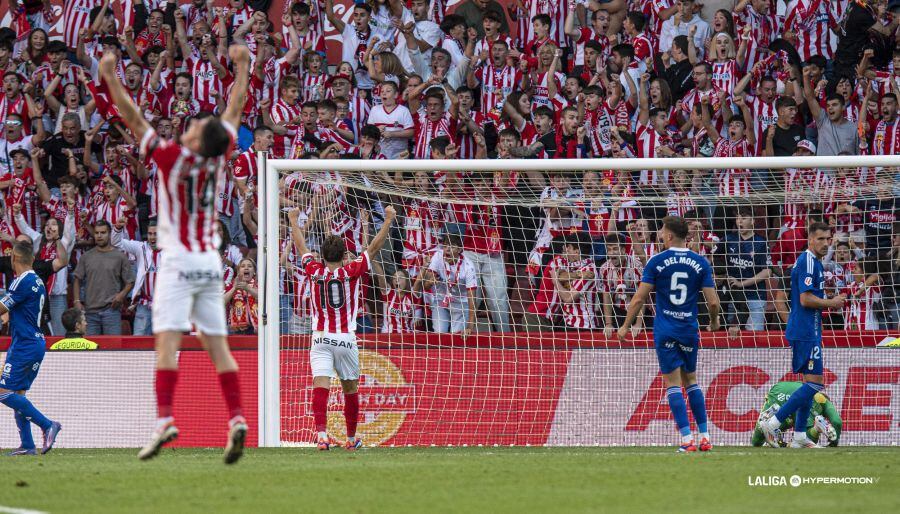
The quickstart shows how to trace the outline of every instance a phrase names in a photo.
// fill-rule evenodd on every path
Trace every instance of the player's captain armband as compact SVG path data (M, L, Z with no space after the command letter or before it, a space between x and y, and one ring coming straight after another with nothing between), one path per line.
M817 392L814 396L814 401L819 404L823 404L827 402L828 398L823 393L819 392Z
M68 351L89 350L97 350L99 345L92 341L82 338L66 338L58 341L51 346L50 350Z

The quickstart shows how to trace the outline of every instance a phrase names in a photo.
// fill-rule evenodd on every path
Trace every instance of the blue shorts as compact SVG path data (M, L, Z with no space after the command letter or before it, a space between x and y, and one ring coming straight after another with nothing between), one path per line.
M820 341L789 341L792 351L792 371L795 373L800 373L816 375L823 375L822 346Z
M667 374L681 368L686 372L692 373L696 370L697 356L699 348L699 340L687 341L680 341L672 337L662 336L658 338L654 337L654 344L658 360L661 373Z
M0 388L13 391L29 390L38 373L41 364L44 357L44 351L24 351L11 349L6 356L6 360L0 374Z

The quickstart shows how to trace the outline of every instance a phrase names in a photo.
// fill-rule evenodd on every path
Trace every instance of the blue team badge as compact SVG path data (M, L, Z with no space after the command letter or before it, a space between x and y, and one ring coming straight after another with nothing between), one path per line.
M812 284L812 277L809 277L809 276L805 278L804 283L807 286L811 286Z

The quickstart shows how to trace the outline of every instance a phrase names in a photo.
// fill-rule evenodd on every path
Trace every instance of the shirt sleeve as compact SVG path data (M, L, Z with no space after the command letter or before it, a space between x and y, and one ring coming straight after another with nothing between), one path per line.
M647 263L644 269L642 276L641 282L656 286L655 285L656 277L657 277L656 266L655 267L656 259L652 257Z
M23 285L24 280L13 281L13 283L6 295L0 298L0 302L9 310L17 304L26 300L29 289L29 283L24 283Z
M817 273L815 261L804 254L801 258L804 262L798 262L798 276L799 280L797 285L798 289L801 294L807 292L817 289Z
M712 268L706 259L702 259L703 265L702 269L701 282L701 288L715 288L715 284L712 273Z

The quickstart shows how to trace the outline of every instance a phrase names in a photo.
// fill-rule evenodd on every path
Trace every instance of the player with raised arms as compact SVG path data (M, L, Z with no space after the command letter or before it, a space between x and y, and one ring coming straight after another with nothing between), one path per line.
M362 441L356 437L359 408L358 387L360 373L359 352L355 334L358 309L363 300L361 296L362 281L371 268L370 255L377 255L388 237L396 212L393 206L386 206L383 226L360 256L345 264L346 247L342 236L330 235L322 241L320 254L324 262L316 261L306 245L303 230L299 224L299 209L289 211L292 240L298 252L302 255L300 265L313 285L312 297L312 342L310 352L310 362L313 378L312 408L319 450L329 450L332 443L327 433L327 409L331 380L336 376L340 379L344 397L344 411L347 434L346 450L356 450L362 446Z
M847 297L842 293L828 300L825 294L825 273L821 259L825 257L831 244L832 231L828 223L814 222L808 226L808 247L797 259L791 272L791 311L789 315L785 334L792 351L792 372L802 374L804 383L788 399L780 408L758 422L758 427L765 437L766 443L775 448L779 448L780 427L790 416L795 414L794 433L790 448L820 448L807 434L808 419L815 395L824 390L822 344L822 321L821 310L826 309L843 309Z
M653 328L654 344L661 373L665 376L668 402L682 439L678 452L710 451L712 447L708 431L705 400L696 378L696 366L699 347L698 298L701 290L706 301L710 318L709 332L719 329L718 317L720 304L713 280L711 266L705 258L687 248L685 242L689 232L688 222L681 217L667 216L662 221L659 238L666 250L652 257L645 266L641 282L628 307L626 319L618 331L618 339L624 342L634 321L652 292L656 290L656 312ZM689 402L699 433L699 446L695 444L681 387L686 387Z
M107 52L100 61L100 73L121 116L140 144L142 157L157 164L159 176L158 246L161 250L161 265L158 273L152 313L157 355L156 369L157 425L149 442L138 454L139 459L150 459L158 454L162 446L179 435L172 414L173 397L178 375L177 356L183 333L196 327L200 341L207 350L218 374L219 381L229 412L229 429L224 458L226 464L234 463L241 457L248 428L243 414L238 378L238 366L228 347L223 295L222 267L217 250L219 243L216 225L215 193L217 184L225 180L225 162L232 149L246 100L249 77L249 52L246 46L235 45L230 48L230 57L235 67L235 80L227 108L220 118L197 116L191 120L178 141L161 139L147 122L117 78L115 57Z
M32 243L17 241L12 248L11 263L16 277L10 285L6 295L0 298L0 315L9 313L11 342L0 377L0 402L14 410L16 424L20 434L20 447L10 452L9 455L36 455L36 449L32 437L30 423L38 425L43 432L42 454L50 451L61 428L61 424L46 418L24 395L36 378L46 350L46 343L40 327L45 298L45 286L32 268L34 253Z

